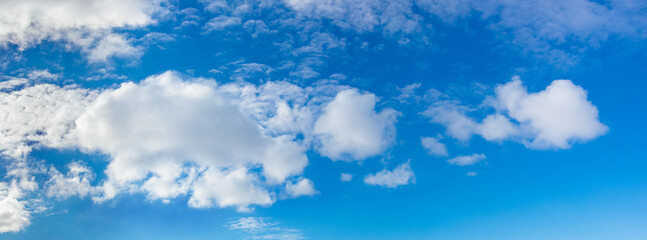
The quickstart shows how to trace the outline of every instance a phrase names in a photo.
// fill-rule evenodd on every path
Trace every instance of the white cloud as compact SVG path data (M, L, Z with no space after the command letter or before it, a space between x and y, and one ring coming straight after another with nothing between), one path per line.
M248 217L242 218L229 222L226 226L231 230L239 230L244 232L248 234L247 239L255 239L278 240L294 240L305 239L301 231L294 229L282 227L276 222L271 221L266 218L256 217Z
M263 231L270 227L278 225L277 223L271 222L266 221L266 219L258 217L246 217L230 222L227 227L231 230L240 230L252 232L256 232Z
M469 173L468 171L466 175L472 177L477 175L477 172L470 171Z
M359 32L373 31L378 27L389 33L401 32L410 33L418 30L420 17L412 11L412 2L406 1L357 0L285 0L286 5L301 15L316 19L329 19L335 24L341 27L355 30Z
M125 83L120 88L102 93L88 110L76 121L77 127L74 132L81 146L89 150L97 150L111 155L112 159L106 171L113 187L124 187L136 181L144 180L144 189L151 192L151 197L164 199L187 193L188 188L182 186L178 181L189 180L181 178L182 173L192 171L190 167L181 167L188 163L210 169L201 173L192 189L192 206L206 207L214 205L210 200L215 200L220 207L236 205L237 200L243 209L249 204L267 205L274 202L264 188L256 186L257 177L246 171L246 167L261 166L268 183L281 183L287 177L301 173L308 161L303 148L286 136L282 137L267 137L251 115L244 112L238 101L216 86L213 81L197 79L187 82L174 72L168 72L148 78L139 84ZM241 189L232 189L222 182L238 185ZM220 186L224 189L207 190L209 185ZM161 192L155 189L176 189L179 191ZM228 167L232 171L220 171ZM148 173L153 176L147 179Z
M541 149L550 148L569 148L572 142L585 142L596 138L608 132L608 127L598 121L598 110L592 103L587 100L587 93L582 87L574 85L570 80L554 80L545 90L535 93L528 93L520 80L516 78L510 82L497 87L495 105L501 111L507 113L509 117L519 122L521 131L530 136L522 141L529 147Z
M48 69L37 69L35 70L29 71L27 74L27 78L31 80L58 80L61 76L61 74L55 74L51 73Z
M558 148L563 149L570 148L574 142L585 142L596 138L606 133L609 128L598 121L598 110L587 98L587 93L582 87L575 85L569 80L554 80L546 89L536 93L529 93L516 76L512 81L497 87L495 96L488 97L484 103L493 107L497 112L485 117L480 123L467 116L468 108L460 106L453 102L442 101L434 103L422 114L429 117L431 122L445 126L448 135L460 140L466 141L476 134L489 141L515 140L525 144L528 148L539 149Z
M352 174L348 173L341 173L340 180L340 181L344 182L348 182L352 180L353 176Z
M205 32L217 31L226 29L228 27L233 26L237 26L241 25L241 19L237 17L219 16L214 18L207 22L203 28Z
M454 102L446 101L440 101L435 103L422 113L424 116L429 117L431 122L434 123L443 125L446 129L446 134L462 141L466 141L470 139L477 127L477 123L466 115L468 108L461 106Z
M95 96L95 92L73 87L59 87L48 83L24 88L18 91L6 92L0 92L0 152L4 155L16 158L26 156L32 148L44 146L57 148L74 147L74 140L70 138L69 133L74 127L74 120L83 113L86 107Z
M187 196L189 206L198 208L233 207L241 211L250 211L255 206L270 206L280 197L294 197L317 194L313 182L301 176L309 161L305 153L309 149L325 150L359 159L383 153L394 141L396 112L390 108L375 113L376 96L368 93L361 94L356 90L334 84L324 83L304 88L285 82L268 82L259 86L242 82L219 85L211 79L187 78L172 71L152 76L138 83L126 82L115 88L98 91L91 91L76 87L60 87L49 84L41 84L7 92L0 92L1 128L2 154L11 159L24 159L33 148L76 148L88 153L102 153L110 158L105 170L106 178L96 185L92 185L95 174L86 166L78 162L70 163L66 172L43 166L40 174L47 174L48 179L44 185L45 195L51 198L83 197L89 196L99 203L114 198L119 194L141 192L150 200L166 202L179 196ZM32 170L23 164L11 170L12 178L20 179L19 183L31 191L37 189ZM323 122L350 111L350 116L335 119L332 123L353 131L342 132ZM339 142L350 144L342 147Z
M449 164L461 166L473 165L481 161L486 159L486 156L483 154L478 154L474 154L465 156L458 156L447 161Z
M30 212L27 210L23 201L19 201L18 198L21 197L21 191L14 186L9 186L5 182L0 182L0 233L9 232L17 232L21 230L25 227L30 224Z
M403 103L406 103L410 98L414 98L415 96L415 90L419 88L421 85L421 83L412 83L414 84L410 84L402 88L398 87L397 86L397 90L401 93L400 94L398 97L396 97L397 100Z
M90 57L91 61L105 60L101 56L132 56L134 52L125 52L129 50L135 50L130 45L116 38L114 33L110 33L115 29L137 28L156 23L154 17L168 13L164 0L137 0L133 1L125 0L106 1L100 0L72 0L58 1L36 0L10 0L0 2L0 47L14 45L21 49L27 49L43 41L63 41L77 47L81 47ZM95 46L99 48L99 53L94 53ZM126 48L115 48L118 46L129 46ZM112 53L106 52L113 49Z
M368 175L364 178L364 182L369 185L375 185L388 188L395 188L402 185L407 185L411 183L415 183L415 177L413 172L410 166L410 161L401 164L391 171L384 169L377 173Z
M439 156L448 156L448 152L446 148L446 145L440 142L438 138L430 137L425 137L421 138L421 143L423 147L427 150L430 155Z
M372 94L362 94L353 88L339 92L335 98L324 109L323 113L317 120L314 127L314 134L318 135L321 145L318 150L323 155L335 159L344 159L348 157L360 160L383 153L395 141L395 128L394 124L399 113L390 108L383 109L379 113L375 112L376 96Z
M213 169L208 170L201 175L192 187L192 195L188 202L190 206L198 208L209 208L215 205L222 207L237 206L238 211L246 212L251 211L250 205L254 205L267 206L273 204L275 200L268 191L268 190L261 186L258 177L244 168L240 168L227 172L223 172Z
M311 196L317 194L317 191L315 190L313 182L309 179L305 178L300 178L296 183L288 182L286 186L285 187L285 192L287 196L287 197L294 198L302 196Z
M95 47L88 49L88 61L91 63L107 62L110 58L114 57L125 58L139 58L143 53L140 49L133 47L122 35L111 33L100 39Z
M506 117L500 114L493 114L487 116L477 128L476 130L478 134L488 141L492 141L505 140L511 137L518 135L518 130L516 126Z
M489 28L506 36L511 36L510 42L522 47L526 51L534 53L561 66L574 64L577 60L577 55L588 47L596 47L608 39L613 37L635 39L644 39L647 35L645 31L647 24L647 18L644 14L647 4L642 1L625 0L604 2L584 0L541 0L519 1L495 0L482 1L474 0L416 0L417 5L430 13L439 17L447 22L453 22L458 19L477 16L491 23Z
M68 172L64 175L52 167L50 170L50 178L46 184L47 188L47 192L46 193L48 197L54 197L63 199L74 196L84 197L92 193L93 189L91 183L94 178L94 174L92 170L81 162L73 162L67 165Z
M16 87L24 85L30 82L28 79L22 78L12 77L8 77L8 79L0 81L0 90L10 90L16 88Z

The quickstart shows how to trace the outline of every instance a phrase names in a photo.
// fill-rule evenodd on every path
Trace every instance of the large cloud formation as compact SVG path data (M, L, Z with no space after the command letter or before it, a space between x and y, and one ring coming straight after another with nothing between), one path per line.
M335 157L330 149L351 159L362 159L382 153L391 146L395 137L394 121L398 114L389 107L378 111L374 108L377 99L375 95L344 86L328 84L304 88L285 82L270 82L260 85L239 82L222 85L211 79L185 77L176 72L171 71L149 77L138 83L126 82L115 88L94 91L72 86L62 87L50 84L34 84L27 79L7 87L7 92L0 92L0 108L2 112L2 156L17 166L14 178L24 179L15 183L16 189L34 191L40 187L33 180L33 174L45 174L48 178L44 187L46 197L62 199L73 196L91 196L97 203L113 199L119 194L136 192L145 193L150 200L170 201L179 196L189 196L188 205L196 208L233 207L241 211L250 211L255 206L269 206L278 199L313 195L317 193L313 182L301 175L309 162L305 152L311 149L319 151L322 155ZM29 170L26 160L32 150L37 148L78 149L88 153L99 153L109 156L104 179L97 185L92 185L96 174L81 161L67 164L68 172L62 173L52 167L36 171ZM17 216L29 219L30 210L15 204L22 195L4 196L3 204L11 208L10 214L28 212ZM319 127L329 120L336 126L357 131L338 131L333 126ZM330 119L330 115L348 110L354 113ZM340 141L347 145L340 149Z

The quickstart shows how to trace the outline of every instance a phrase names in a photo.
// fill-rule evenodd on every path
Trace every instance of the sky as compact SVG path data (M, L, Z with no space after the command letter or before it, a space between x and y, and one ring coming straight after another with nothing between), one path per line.
M565 239L647 239L647 165L644 155L647 113L647 2L639 0L482 0L67 0L1 0L0 5L0 239L483 239L501 240Z

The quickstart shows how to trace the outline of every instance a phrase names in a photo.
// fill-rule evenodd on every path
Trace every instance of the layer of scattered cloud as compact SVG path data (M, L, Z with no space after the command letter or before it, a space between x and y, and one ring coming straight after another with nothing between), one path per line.
M273 222L267 218L255 217L245 217L230 222L226 225L227 229L241 231L245 233L247 239L256 239L279 240L291 240L306 239L300 231L295 229L283 227L277 222Z

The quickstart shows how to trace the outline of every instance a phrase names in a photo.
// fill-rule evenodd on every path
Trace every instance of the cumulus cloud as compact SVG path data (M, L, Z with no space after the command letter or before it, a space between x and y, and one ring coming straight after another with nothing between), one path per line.
M363 94L354 89L348 89L338 93L333 100L324 108L324 112L317 120L314 127L314 134L318 134L321 145L319 148L319 152L328 157L335 159L343 159L348 156L354 159L363 159L383 153L393 142L395 138L395 123L399 114L398 112L390 108L383 109L379 113L375 112L376 96L372 94Z
M468 116L468 108L458 105L454 102L441 101L435 103L422 114L429 117L431 122L445 126L448 135L460 140L466 141L476 134L489 141L495 141L512 140L521 142L529 148L538 149L558 148L563 149L570 148L574 142L586 142L605 134L609 129L598 120L598 110L587 98L587 92L581 87L574 84L569 80L554 80L545 90L529 94L519 78L515 77L512 81L496 87L495 96L489 96L484 103L494 108L496 112L487 116L479 122Z
M0 182L0 233L9 232L17 232L30 224L30 212L27 210L23 201L18 200L22 194L16 186L9 185L4 182Z
M322 154L336 157L347 155L356 160L383 153L394 141L396 112L390 108L375 112L376 96L333 84L325 84L304 88L285 82L270 82L260 85L238 82L221 85L210 79L188 78L172 71L152 76L138 83L126 82L117 87L93 91L72 86L62 87L50 84L27 85L21 89L0 92L0 107L2 114L2 154L12 159L24 159L33 148L75 148L85 152L105 154L110 158L105 170L106 178L94 184L95 173L81 162L71 162L65 171L44 167L42 173L48 177L44 188L46 197L62 199L73 196L83 197L90 196L97 202L107 201L122 193L142 192L151 200L160 200L165 203L179 196L187 196L189 206L197 208L233 207L241 211L250 211L256 206L269 206L279 198L288 198L313 195L317 193L311 180L301 176L309 161L305 153L309 149L319 150ZM20 167L13 176L24 180L19 182L32 189L39 188L27 167ZM337 130L335 126L351 130L345 132Z
M192 187L192 195L189 201L189 206L200 208L209 208L215 205L222 207L237 206L238 211L246 212L251 211L250 205L254 205L267 206L273 204L275 200L268 191L268 190L261 186L258 177L244 168L240 168L225 172L213 169L202 174L202 175Z
M303 148L286 137L272 137L265 135L251 115L243 112L237 102L210 81L185 81L176 73L169 72L146 79L141 84L125 83L120 88L102 93L88 110L76 120L77 127L74 133L81 147L110 154L112 159L106 170L113 188L123 186L136 181L145 180L144 185L153 198L172 198L189 190L175 180L182 180L182 173L202 168L209 168L197 175L196 183L191 189L194 195L191 201L192 206L205 207L212 206L214 200L221 206L257 204L264 205L273 203L272 197L263 188L257 187L258 176L247 171L248 167L261 166L264 177L270 182L281 183L287 177L301 173L308 161ZM157 189L177 189L178 191L154 191ZM222 186L214 190L207 189L212 185ZM198 166L184 166L193 162ZM230 189L227 184L240 187ZM228 171L220 170L225 168L232 169ZM147 179L148 173L154 176Z
M288 183L285 188L285 192L286 196L291 198L303 196L311 196L317 193L317 191L315 190L313 182L309 179L305 178L301 178L295 183L288 182Z
M522 140L528 147L541 149L548 148L569 148L572 142L586 142L604 134L608 131L608 127L598 121L598 110L587 98L587 93L582 87L575 85L569 80L554 80L545 90L535 93L529 93L518 78L514 78L511 82L497 87L495 105L500 111L507 113L509 117L519 122L519 129L532 137ZM504 128L510 128L508 124Z
M464 166L473 165L477 163L486 159L486 156L483 154L476 154L475 152L475 154L463 156L458 156L447 161L448 163L453 165Z
M411 183L415 183L415 177L413 172L410 166L410 161L408 161L399 165L391 171L384 169L377 173L368 175L364 177L364 182L369 185L374 185L389 188L395 188L402 185L407 185Z
M427 150L430 155L439 156L448 156L448 152L446 148L446 145L440 142L438 138L430 137L425 137L421 138L421 143L423 147Z
M118 55L116 56L133 55L130 51L134 50L121 36L117 37L112 33L113 29L138 28L155 23L155 16L167 13L164 1L152 0L144 0L128 1L124 0L110 1L94 0L90 1L80 0L53 1L33 0L10 0L0 2L0 46L14 45L21 49L26 49L47 40L56 41L62 40L81 48L88 52L92 61L103 60L102 56ZM120 49L119 46L128 46Z

